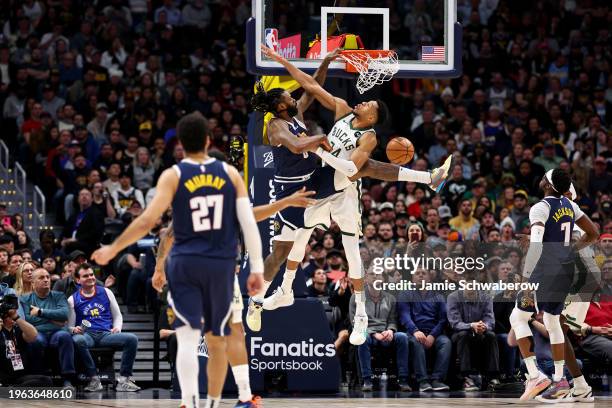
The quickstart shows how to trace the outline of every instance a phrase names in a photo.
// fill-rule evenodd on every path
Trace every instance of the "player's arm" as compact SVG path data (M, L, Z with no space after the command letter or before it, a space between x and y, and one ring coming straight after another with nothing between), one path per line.
M341 159L324 150L323 148L319 147L315 152L319 157L329 165L346 176L349 177L354 177L369 159L371 153L375 148L377 144L376 136L374 132L365 132L359 140L359 144L356 149L352 152L350 160Z
M307 207L314 204L316 200L308 198L316 193L313 191L306 191L304 186L301 190L296 192L289 196L269 204L253 207L253 211L256 221L259 222L271 217L278 212L290 207Z
M261 47L263 54L273 60L279 63L285 67L290 75L301 85L305 92L309 93L321 103L325 108L334 112L336 120L352 111L352 110L343 99L335 97L321 87L314 78L300 70L283 57L271 49L262 44Z
M328 68L330 63L340 54L340 48L335 48L337 49L327 54L323 60L321 64L317 69L313 76L313 77L318 84L322 86L326 80ZM303 117L303 113L305 112L315 99L313 95L305 91L298 101L298 116L301 121Z
M246 249L249 253L251 273L263 274L263 264L261 240L258 229L245 185L238 171L232 165L226 165L230 178L236 189L237 196L236 201L236 211L239 223L243 232L245 245Z
M572 202L572 206L574 211L575 217L575 223L585 232L575 244L575 250L579 251L597 242L599 236L599 232L598 228L592 221L580 208L576 203Z
M176 192L178 185L179 178L174 169L170 168L162 173L158 181L157 186L156 193L150 205L146 207L143 213L130 223L126 230L109 246L104 246L96 251L92 255L92 259L101 265L105 265L117 255L121 251L141 238L149 232L155 225L157 221L169 207Z
M545 228L544 226L550 212L550 208L546 202L540 201L531 208L529 215L531 225L530 242L528 250L525 258L525 262L522 276L528 278L530 277L537 263L541 256L543 249L543 239Z
M299 154L310 151L323 143L327 140L327 135L321 135L301 137L295 137L295 135L291 133L281 119L272 119L268 125L268 135L273 144L281 144L295 154Z

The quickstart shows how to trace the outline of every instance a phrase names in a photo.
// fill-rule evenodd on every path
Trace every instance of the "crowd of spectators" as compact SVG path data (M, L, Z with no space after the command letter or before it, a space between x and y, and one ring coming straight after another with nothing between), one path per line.
M41 231L36 248L24 226L23 214L14 214L0 202L0 279L33 307L18 313L36 329L4 319L4 331L24 334L18 348L50 346L59 349L62 373L71 381L75 353L85 362L87 350L122 330L110 308L97 334L87 337L70 326L69 299L79 299L82 278L102 296L110 288L134 311L140 311L153 296L148 281L154 269L153 249L159 228L124 253L114 270L105 272L94 286L89 271L77 268L105 238L105 231L119 231L150 204L160 172L185 157L174 128L177 120L190 111L199 110L208 120L211 131L211 150L227 154L232 138L245 137L254 78L245 72L244 23L250 15L250 0L137 1L117 0L100 1L10 0L0 4L0 103L2 107L2 139L36 184L42 188L61 228L61 237L50 230ZM439 165L449 153L460 158L444 191L435 195L424 185L365 180L362 193L363 217L362 258L367 269L374 258L406 253L419 242L436 256L460 256L470 250L467 242L502 243L486 265L486 279L510 280L520 273L522 254L515 244L516 234L529 232L529 207L539 199L538 183L545 171L559 166L571 173L578 195L577 202L603 232L595 254L602 273L602 294L612 294L612 177L610 170L612 155L612 41L610 5L602 0L568 1L458 1L458 14L463 26L463 76L454 80L396 79L377 89L392 109L392 122L379 132L380 142L374 157L385 161L384 147L391 136L409 137L417 153L409 167L421 171ZM507 312L494 298L477 299L486 306L459 310L456 298L465 294L419 293L419 299L392 298L373 289L370 302L387 304L390 320L372 319L373 343L399 342L397 362L407 361L402 353L409 353L414 369L398 367L399 379L415 374L421 390L444 389L452 345L459 349L464 389L473 389L479 381L477 370L491 380L515 374L516 350L509 346ZM351 290L337 227L315 233L303 265L310 296L327 297L338 349L347 349ZM439 24L429 17L441 4L416 0L384 3L393 10L392 40L408 33L414 42L439 36ZM592 330L579 346L594 357L610 359L610 309L592 307ZM315 105L305 116L312 134L330 125ZM453 270L417 273L410 279L437 281L459 279ZM484 347L492 357L479 362L468 359L472 347ZM127 360L119 376L124 388L134 389ZM403 277L399 270L384 274L388 283ZM90 389L98 389L97 377L89 366ZM428 370L426 356L435 351L433 370ZM121 347L134 347L134 339L125 337ZM305 1L295 1L287 6L306 7Z

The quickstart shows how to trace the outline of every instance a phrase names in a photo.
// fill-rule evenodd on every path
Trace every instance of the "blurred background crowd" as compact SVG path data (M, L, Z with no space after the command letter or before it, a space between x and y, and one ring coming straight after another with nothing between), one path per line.
M245 71L245 22L252 13L249 0L6 0L0 6L0 105L2 109L2 139L9 148L11 159L22 164L32 182L42 188L57 227L33 233L23 229L23 216L5 203L0 204L0 278L11 287L24 278L18 274L22 262L32 259L49 272L51 281L63 282L59 289L69 296L77 259L84 260L102 242L107 242L143 211L155 193L155 184L161 172L185 157L174 127L184 114L197 110L208 119L212 141L211 149L218 158L229 156L232 140L245 140L254 77ZM559 167L570 172L578 194L577 203L600 228L601 237L595 249L597 265L602 269L602 292L612 295L612 172L612 9L606 0L457 0L458 15L463 27L463 76L451 80L395 79L374 91L385 99L392 110L392 123L379 131L380 143L374 157L385 161L384 147L391 137L404 136L412 141L417 152L409 167L422 171L437 166L451 153L461 158L443 192L435 195L424 185L364 180L362 256L366 269L373 258L408 253L418 243L424 243L432 254L466 255L466 240L504 245L488 262L486 280L504 279L519 273L523 254L516 248L516 234L529 232L529 208L542 196L537 185L546 170ZM134 312L141 311L154 296L147 281L153 273L156 239L171 215L167 215L149 237L130 248L111 269L95 273ZM302 267L310 295L327 298L351 293L338 229L315 232ZM429 17L442 1L369 1L393 10L392 43L406 35L416 38L434 38L440 24ZM331 127L327 116L314 105L305 116L311 133L321 133ZM336 305L335 322L345 321L349 313L348 299ZM428 280L454 279L452 271L440 271ZM343 327L335 326L339 346L346 341ZM306 7L305 0L288 1L290 8ZM400 274L389 270L387 280L399 280ZM603 323L612 324L612 316L607 314ZM497 331L494 318L488 330ZM328 79L332 86L341 80ZM458 326L445 326L451 332Z

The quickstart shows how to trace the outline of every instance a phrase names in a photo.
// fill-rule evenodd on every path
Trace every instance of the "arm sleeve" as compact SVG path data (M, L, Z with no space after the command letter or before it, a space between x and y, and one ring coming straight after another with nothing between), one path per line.
M335 169L343 174L348 177L352 177L353 175L357 174L359 170L357 168L354 162L349 160L341 159L335 156L319 147L316 152L316 153L322 160Z
M249 254L250 268L250 273L263 273L264 270L262 254L262 248L260 235L248 197L239 197L236 201L236 208L238 220L242 229L246 248Z
M114 295L112 291L105 287L105 290L110 302L111 311L113 319L113 328L119 329L120 332L122 329L123 320L121 312L118 304Z
M74 308L74 300L72 296L70 296L67 301L68 305L68 312L69 310L68 317L68 327L71 328L75 326L76 318L76 316Z
M541 225L534 225L531 227L530 244L525 259L523 274L524 277L530 277L532 273L535 268L537 263L541 256L543 249L543 238L545 227Z

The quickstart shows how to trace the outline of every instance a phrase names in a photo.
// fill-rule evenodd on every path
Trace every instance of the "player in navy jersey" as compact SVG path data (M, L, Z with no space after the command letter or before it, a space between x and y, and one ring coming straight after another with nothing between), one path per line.
M168 208L172 204L174 224L175 243L168 260L168 299L180 323L176 331L178 346L176 367L182 394L182 406L189 408L199 407L197 347L201 336L202 318L210 356L207 364L208 394L207 407L218 407L228 365L225 336L229 334L229 321L234 288L235 260L238 254L239 223L243 231L245 246L249 254L251 273L247 281L247 288L250 295L257 293L263 286L263 261L261 255L261 241L244 183L235 168L208 156L209 134L206 119L196 112L183 117L177 124L177 135L186 153L186 158L177 165L164 171L158 180L156 195L151 203L112 244L96 251L91 258L104 266L122 250L146 234Z
M516 335L518 345L528 370L528 380L521 400L532 399L548 387L538 400L544 402L556 402L565 397L570 391L567 381L563 376L564 356L564 334L559 320L566 296L572 284L574 269L574 251L579 251L597 241L598 233L597 228L581 210L578 205L564 196L572 184L569 175L561 169L547 171L540 183L540 188L544 193L544 199L532 207L530 211L531 232L529 249L525 258L523 276L531 282L539 285L536 291L523 291L519 293L516 305L510 317L510 321ZM537 368L532 334L529 324L533 311L544 311L543 320L549 335L555 369L552 381ZM586 233L572 247L570 244L575 223Z

